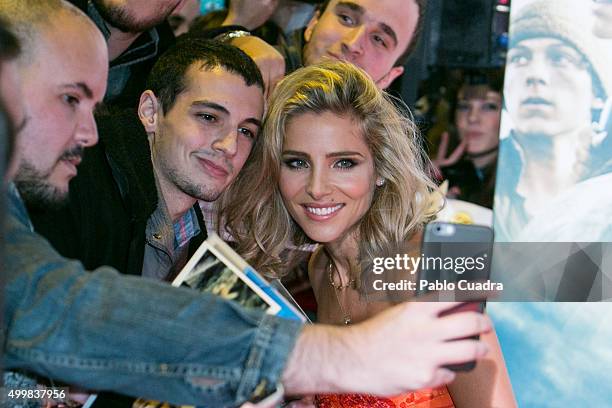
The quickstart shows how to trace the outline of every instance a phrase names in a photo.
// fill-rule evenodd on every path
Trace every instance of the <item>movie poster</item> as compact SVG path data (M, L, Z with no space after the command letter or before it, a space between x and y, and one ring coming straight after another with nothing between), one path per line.
M612 238L612 134L610 114L612 97L612 2L608 0L512 0L510 20L510 33L506 68L499 162L494 209L494 225L497 245L520 245L502 243L530 243L531 248L559 249L564 242L571 248L566 255L547 256L541 251L538 259L526 257L525 264L548 262L559 264L563 275L547 288L545 302L490 303L489 311L494 319L519 406L530 407L555 407L559 406L612 407L612 306L609 302L610 242ZM571 293L567 299L559 296L569 269L573 270L572 280L566 280ZM551 302L559 299L577 302ZM540 277L532 277L527 283L536 281ZM588 300L603 300L608 302L585 302Z

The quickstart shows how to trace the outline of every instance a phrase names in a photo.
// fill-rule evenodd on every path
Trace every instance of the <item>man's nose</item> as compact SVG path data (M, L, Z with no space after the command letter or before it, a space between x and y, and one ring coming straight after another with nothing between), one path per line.
M93 112L89 112L85 114L83 118L77 126L75 137L78 144L84 147L89 147L95 145L98 141L98 136L97 127L94 116Z
M224 136L220 137L213 142L212 146L214 150L222 152L225 156L234 156L237 151L237 139L238 135L236 130L232 129L231 131L226 132Z
M351 61L355 58L363 55L364 51L364 40L366 36L366 28L364 25L360 25L349 29L343 38L342 46L342 50L345 56Z
M545 57L541 56L534 56L534 57L525 69L527 70L527 76L526 81L528 85L544 85L549 83L550 79L550 67Z

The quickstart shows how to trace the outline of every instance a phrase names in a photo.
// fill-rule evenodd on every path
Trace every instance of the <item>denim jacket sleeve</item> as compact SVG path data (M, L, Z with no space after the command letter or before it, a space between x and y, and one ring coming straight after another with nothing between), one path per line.
M232 406L253 398L257 390L266 389L271 392L280 380L281 373L301 327L300 323L282 319L256 311L245 310L230 302L151 280L121 275L110 268L102 267L92 273L85 271L80 263L62 258L43 237L33 232L27 213L15 189L12 185L6 227L6 278L4 321L6 333L4 368L22 368L58 380L92 389L105 390L180 404L202 405L219 407Z

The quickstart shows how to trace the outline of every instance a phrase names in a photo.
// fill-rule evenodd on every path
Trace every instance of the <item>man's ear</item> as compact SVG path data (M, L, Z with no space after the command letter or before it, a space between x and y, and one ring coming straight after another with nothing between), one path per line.
M404 70L404 66L395 66L386 74L380 79L376 81L376 85L381 89L385 89L398 77L403 74Z
M145 90L141 95L138 107L138 114L141 122L147 134L154 133L157 129L158 122L159 104L157 99L154 93L150 90Z
M307 44L311 39L314 28L318 22L321 13L318 9L313 15L306 27L305 31L304 32L304 39Z

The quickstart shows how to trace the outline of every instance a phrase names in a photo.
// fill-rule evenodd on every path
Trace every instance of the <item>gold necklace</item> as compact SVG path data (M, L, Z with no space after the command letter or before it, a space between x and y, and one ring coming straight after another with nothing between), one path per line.
M342 313L343 317L343 324L348 325L351 323L352 319L350 315L344 308L337 291L342 291L350 287L354 286L355 281L354 277L350 279L347 284L343 285L341 282L338 285L334 284L333 277L333 270L336 269L331 259L330 260L327 266L330 285L331 285L335 295L337 301ZM338 274L340 276L339 271Z

